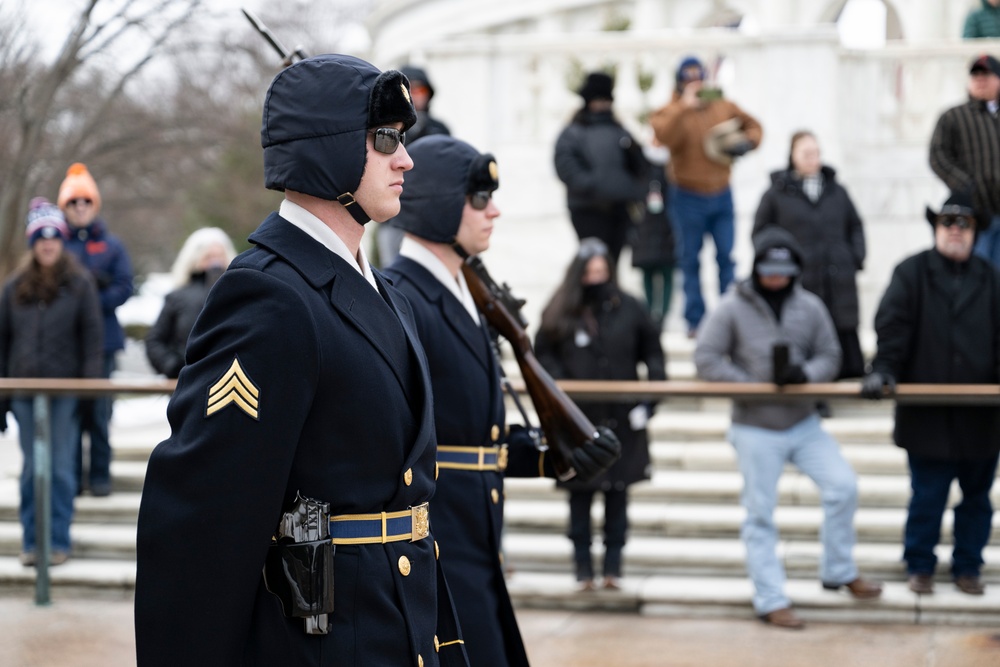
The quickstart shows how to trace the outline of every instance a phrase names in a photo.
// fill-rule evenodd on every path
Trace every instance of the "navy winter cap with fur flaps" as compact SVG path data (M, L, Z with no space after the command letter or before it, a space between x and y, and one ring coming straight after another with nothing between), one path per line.
M416 114L410 99L408 80L396 70L382 72L369 63L355 57L335 54L325 54L302 60L284 69L272 81L265 98L262 117L261 141L264 152L265 187L282 191L287 189L347 204L360 184L367 156L366 142L368 129L402 121L404 131L416 122ZM369 218L356 203L346 208L363 225Z
M481 154L468 143L447 135L432 135L421 138L407 147L414 164L413 169L407 173L401 201L401 211L393 221L400 228L428 241L440 243L452 243L458 231L467 196L475 192L494 191L499 187L498 172L495 158L489 153Z

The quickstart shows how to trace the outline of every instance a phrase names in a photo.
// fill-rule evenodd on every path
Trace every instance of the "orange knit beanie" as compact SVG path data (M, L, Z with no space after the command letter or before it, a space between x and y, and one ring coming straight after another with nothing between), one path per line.
M92 199L95 213L101 209L101 197L95 181L85 165L81 163L74 163L68 168L66 177L60 187L57 201L60 209L65 210L69 201L78 198Z

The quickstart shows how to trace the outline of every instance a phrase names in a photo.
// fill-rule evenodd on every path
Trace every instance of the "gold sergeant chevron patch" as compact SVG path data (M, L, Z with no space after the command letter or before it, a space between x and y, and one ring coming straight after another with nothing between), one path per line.
M258 420L259 390L241 367L238 358L234 358L232 365L223 375L209 390L206 412L207 418L230 404L234 404L254 420Z

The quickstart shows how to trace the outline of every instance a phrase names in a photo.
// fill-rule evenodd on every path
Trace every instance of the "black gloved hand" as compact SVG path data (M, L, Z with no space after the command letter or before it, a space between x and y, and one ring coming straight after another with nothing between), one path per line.
M621 457L621 444L618 438L609 428L602 426L597 426L597 437L587 441L582 445L574 449L572 455L572 464L577 473L576 479L583 482L591 481L614 464Z
M890 395L895 393L896 387L896 381L894 377L888 373L872 372L862 378L860 395L866 399L879 400L883 397L883 388L887 389Z
M7 414L11 408L9 399L0 399L0 433L6 433L8 427Z
M775 378L775 383L780 386L791 384L800 384L808 382L808 378L805 373L801 365L795 364L789 364L785 366L781 376Z
M753 144L748 140L745 140L736 142L724 148L723 152L732 157L739 157L747 153L754 148Z
M113 277L109 272L99 271L93 274L99 290L102 290L110 286L114 281Z

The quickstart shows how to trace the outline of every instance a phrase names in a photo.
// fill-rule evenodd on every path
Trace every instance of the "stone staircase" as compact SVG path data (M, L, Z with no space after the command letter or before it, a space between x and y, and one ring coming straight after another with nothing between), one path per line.
M578 592L571 573L571 546L565 534L568 511L565 495L551 480L508 479L504 547L511 591L518 606L631 610L646 614L751 617L751 586L746 577L739 527L744 513L738 502L742 482L726 439L728 400L678 399L663 403L650 423L654 479L632 486L629 541L625 551L625 575L622 591ZM777 521L781 531L780 553L788 571L788 593L805 618L814 620L993 625L1000 623L1000 529L985 552L987 595L977 599L955 591L947 577L951 516L946 514L937 593L923 598L908 592L900 559L902 530L909 491L904 452L891 444L891 403L876 404L858 401L833 404L834 417L825 422L859 475L860 508L856 516L858 539L855 555L862 572L887 582L884 598L876 602L856 603L845 593L823 591L816 578L821 517L816 489L808 479L791 469L782 477ZM119 399L113 425L115 494L105 499L82 496L77 499L73 557L67 564L50 570L54 600L66 592L96 595L111 588L129 593L135 578L135 525L146 461L152 447L168 434L164 397ZM19 565L20 527L17 520L19 453L11 431L0 439L0 585L32 586L35 571ZM678 333L665 334L672 379L693 378L692 343ZM595 525L599 525L603 508L595 502ZM594 552L599 563L602 545L595 539ZM1000 506L1000 484L994 490L993 501Z

